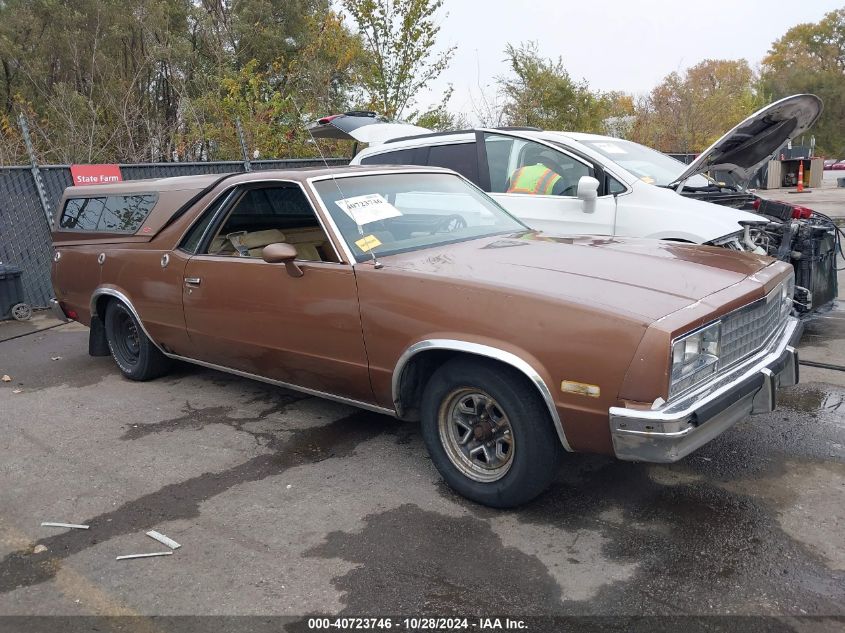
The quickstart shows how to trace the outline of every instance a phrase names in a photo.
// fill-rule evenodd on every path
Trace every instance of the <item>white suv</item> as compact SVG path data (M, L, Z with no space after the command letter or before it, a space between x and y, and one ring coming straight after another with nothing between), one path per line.
M821 112L821 101L813 95L794 95L770 105L743 121L688 165L642 145L615 138L589 134L521 128L481 129L436 133L410 125L386 123L369 113L350 113L322 119L308 126L315 137L353 139L370 145L354 157L351 164L433 165L451 168L473 182L531 227L555 235L593 234L644 237L721 245L766 254L760 242L760 228L770 221L760 215L679 195L720 187L702 173L713 170L726 171L745 181L785 143L810 128ZM512 174L541 153L544 164L561 177L557 196L507 192Z

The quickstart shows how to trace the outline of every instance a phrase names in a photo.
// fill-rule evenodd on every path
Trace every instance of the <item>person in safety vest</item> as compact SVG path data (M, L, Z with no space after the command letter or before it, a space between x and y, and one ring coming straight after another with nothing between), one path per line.
M526 150L523 159L523 166L511 173L510 182L506 193L518 193L540 195L560 195L566 187L562 177L548 166L555 164L540 146L530 145Z

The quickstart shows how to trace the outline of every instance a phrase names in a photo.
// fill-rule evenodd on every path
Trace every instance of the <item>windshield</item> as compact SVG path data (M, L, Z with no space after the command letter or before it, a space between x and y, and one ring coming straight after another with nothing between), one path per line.
M458 176L444 173L394 173L328 179L315 182L314 186L337 227L359 261L368 260L374 253L381 256L493 235L528 230L525 226L506 212L494 201Z
M678 177L687 167L684 163L655 150L633 142L619 139L609 139L605 140L581 140L580 142L608 158L645 182L662 186L667 186L676 182ZM706 187L711 182L706 178L700 175L694 175L687 180L686 186L693 187Z

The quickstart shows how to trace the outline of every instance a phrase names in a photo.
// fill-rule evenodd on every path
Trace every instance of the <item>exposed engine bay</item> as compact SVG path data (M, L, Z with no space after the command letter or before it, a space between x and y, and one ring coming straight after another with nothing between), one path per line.
M808 314L832 302L838 294L837 281L837 253L845 259L842 246L843 231L826 215L787 203L760 199L755 212L767 221L745 223L743 232L712 242L715 245L737 250L767 255L792 264L795 269L796 290L795 297L795 307L799 314Z

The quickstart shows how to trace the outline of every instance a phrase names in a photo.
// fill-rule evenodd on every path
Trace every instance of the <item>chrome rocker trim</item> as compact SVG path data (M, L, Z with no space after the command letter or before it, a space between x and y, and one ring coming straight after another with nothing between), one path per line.
M165 353L171 359L182 361L265 383L322 398L353 406L373 412L396 417L396 412L390 409L337 395L284 382L232 368L173 354Z
M655 410L644 410L615 407L609 409L610 427L614 450L617 458L624 460L663 463L675 462L697 449L749 415L770 412L776 407L776 393L779 388L797 384L799 379L798 353L795 348L803 327L797 319L790 317L781 332L770 341L769 346L726 375L717 377L714 381L677 401L668 403Z
M59 303L54 297L49 300L49 306L54 317L59 320L66 323L70 321L70 320L64 312Z
M513 367L529 378L539 391L546 405L561 443L566 450L571 452L572 449L568 442L551 392L545 382L536 370L526 361L512 353L490 346L458 340L448 339L427 339L411 345L400 357L394 369L392 380L392 396L397 415L402 418L402 408L400 400L400 389L402 374L407 364L415 354L428 350L451 350L495 359Z

